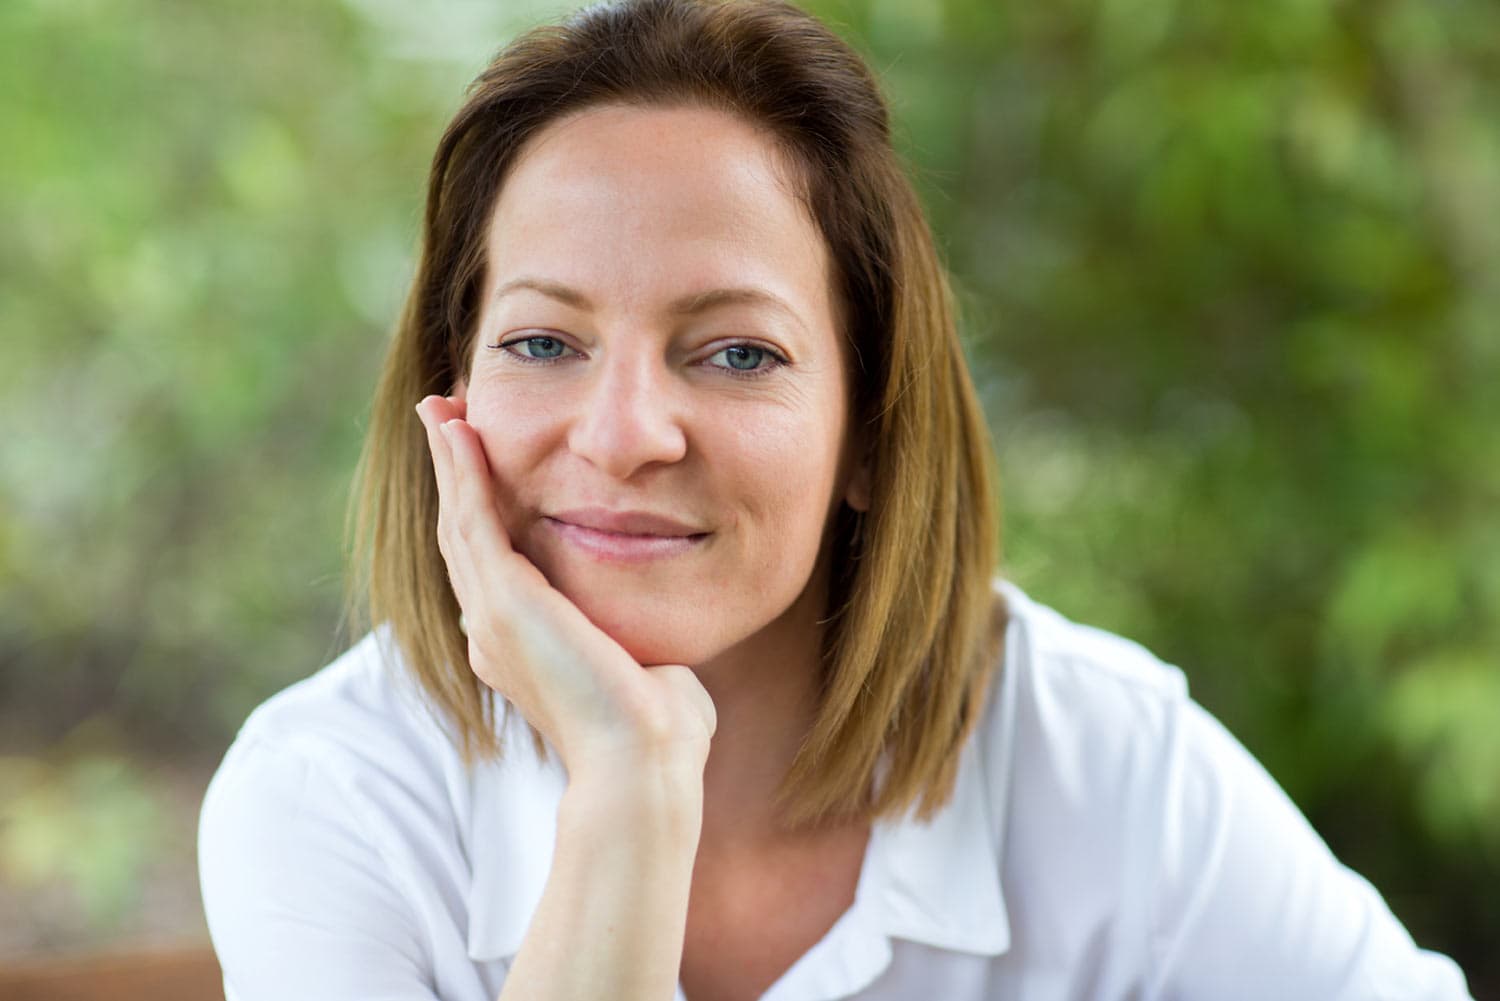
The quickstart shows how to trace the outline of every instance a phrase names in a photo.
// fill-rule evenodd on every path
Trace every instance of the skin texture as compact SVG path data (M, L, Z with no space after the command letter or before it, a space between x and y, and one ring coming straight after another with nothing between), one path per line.
M502 187L490 228L484 301L468 381L421 404L441 498L439 541L468 627L471 668L517 707L559 751L569 775L550 880L502 997L670 997L679 974L694 1000L759 996L850 904L869 827L803 833L781 828L773 798L814 713L827 582L825 530L838 503L865 506L866 472L849 458L847 366L825 247L770 140L736 117L700 108L600 106L553 123L525 148ZM631 513L665 520L641 526Z
M591 619L642 663L704 663L769 626L807 593L830 510L843 496L847 386L823 240L783 180L784 172L764 137L726 114L694 109L646 111L615 107L587 111L550 128L531 146L504 185L490 231L487 283L469 384L461 390L497 484L501 514L514 545ZM569 542L545 516L579 508L657 512L708 535L680 557L627 564L598 559ZM725 288L754 290L769 297L765 303L724 303L687 314L673 307ZM574 303L516 283L531 279L575 292ZM726 350L738 346L734 360L759 366L744 374L732 368ZM540 363L531 356L553 352L561 356ZM539 334L553 341L516 343Z

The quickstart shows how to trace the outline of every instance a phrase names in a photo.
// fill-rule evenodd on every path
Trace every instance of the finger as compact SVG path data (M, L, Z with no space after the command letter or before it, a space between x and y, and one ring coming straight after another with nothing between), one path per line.
M513 553L509 537L498 514L488 463L476 433L464 420L454 418L439 426L447 447L453 495L452 506L455 516L455 527L468 545L478 547L489 556L507 556Z
M688 706L702 726L706 738L712 738L716 732L718 720L716 706L707 690L691 669L685 665L669 664L649 667L646 674L654 681L676 691L679 696Z
M469 576L469 562L462 546L453 545L451 527L453 522L456 491L453 481L451 448L448 439L441 432L441 419L447 409L442 397L428 396L416 408L426 432L439 504L437 523L434 528L440 551L446 565L451 585L461 606L467 589L464 585Z
M435 480L439 495L440 505L454 494L451 471L451 450L447 439L442 436L439 430L443 422L452 418L451 408L443 397L429 395L415 408L426 430L430 454L433 462Z
M434 395L425 396L416 406L416 411L424 424L435 427L447 420L464 417L466 409L456 398Z

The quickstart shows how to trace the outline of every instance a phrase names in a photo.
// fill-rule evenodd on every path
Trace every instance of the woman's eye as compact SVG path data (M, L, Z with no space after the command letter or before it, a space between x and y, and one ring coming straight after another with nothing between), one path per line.
M767 349L751 345L733 345L716 352L708 358L709 363L738 372L753 372L771 368L780 363L780 359Z
M558 338L547 336L532 336L503 344L502 347L523 358L538 361L554 360L561 357L568 347Z

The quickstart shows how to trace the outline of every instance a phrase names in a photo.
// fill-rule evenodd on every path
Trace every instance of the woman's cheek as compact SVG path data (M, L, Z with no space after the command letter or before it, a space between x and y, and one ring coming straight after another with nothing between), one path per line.
M525 478L523 470L517 462L520 457L516 444L509 436L501 436L482 426L475 426L486 458L490 477L492 495L496 510L513 545L517 545L525 528L523 516L525 489ZM473 423L472 412L469 422Z

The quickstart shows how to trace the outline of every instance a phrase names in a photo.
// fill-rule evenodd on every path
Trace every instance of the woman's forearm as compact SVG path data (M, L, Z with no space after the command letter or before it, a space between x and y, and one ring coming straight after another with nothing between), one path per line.
M605 997L622 1001L670 1001L675 992L681 960L691 879L702 819L702 765L694 766L615 767L608 773L573 776L560 808L554 857L543 895L501 992L499 1001L592 1001Z

